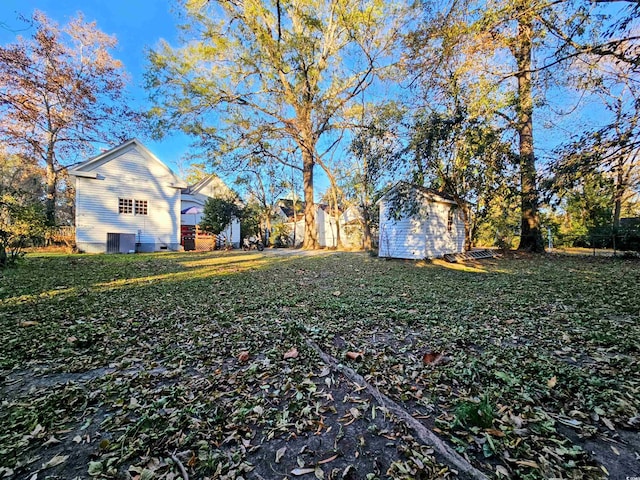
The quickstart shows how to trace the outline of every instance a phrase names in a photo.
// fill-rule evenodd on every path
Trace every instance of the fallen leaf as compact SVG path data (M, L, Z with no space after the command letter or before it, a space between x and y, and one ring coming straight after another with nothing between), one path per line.
M508 478L509 476L508 470L503 466L502 465L498 465L497 467L496 465L496 474L499 475L503 476Z
M297 469L293 469L290 473L295 476L300 476L315 472L315 468L295 468Z
M619 450L615 447L611 445L610 447L614 454L618 456L620 456L620 454Z
M91 476L98 476L102 473L103 467L103 466L102 462L98 461L90 461L89 463L88 470L88 474Z
M488 429L483 430L490 435L497 437L504 437L505 435L506 434L502 431L497 429L488 428Z
M35 326L39 324L39 322L37 321L22 321L20 324L21 327L26 327Z
M297 349L296 347L292 347L291 349L286 352L285 353L283 358L286 360L287 359L293 359L297 358L299 354Z
M539 466L535 461L529 460L519 460L515 462L518 465L523 466L527 466L533 468L539 468Z
M60 440L57 439L53 436L51 436L47 441L43 443L43 446L46 446L54 444L60 443Z
M346 357L351 360L360 360L362 359L364 355L363 352L357 352L349 351L347 352L346 353Z
M245 351L241 351L243 352L240 352L237 358L240 363L244 363L248 361L250 357L249 354L249 352Z
M67 343L73 344L74 343L78 341L77 337L73 336L71 336L66 339Z
M281 448L276 451L275 459L275 463L279 463L282 458L284 455L287 449L287 447L286 446Z
M613 423L607 418L605 417L601 417L601 421L606 425L609 430L614 431L615 431L615 427Z
M442 359L443 355L442 353L434 352L428 352L423 355L423 364L428 364L435 365L439 363Z
M332 294L332 295L337 297L341 295L342 293L339 291L334 291Z
M65 462L70 457L67 455L56 455L47 462L42 464L41 470L42 469L46 469L54 467L60 465Z
M549 388L553 388L556 386L557 382L557 378L554 374L554 376L550 378L547 382L548 389Z
M330 462L334 460L339 456L336 454L326 459L319 461L318 464L325 464Z
M319 480L324 480L324 473L322 469L318 466L317 466L314 471L315 477Z

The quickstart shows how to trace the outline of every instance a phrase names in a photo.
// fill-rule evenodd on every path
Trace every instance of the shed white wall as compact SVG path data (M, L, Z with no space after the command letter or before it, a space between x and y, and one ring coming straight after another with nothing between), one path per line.
M180 247L180 190L169 185L176 180L167 169L157 162L148 160L133 146L118 156L95 167L91 170L99 176L95 179L76 176L76 242L79 250L91 253L106 252L107 233L122 233L135 234L141 251L155 251L164 248L177 251ZM148 201L148 215L118 214L119 198Z
M447 203L424 201L419 215L401 218L397 220L393 219L389 211L389 202L382 198L380 208L379 257L386 257L412 259L437 258L450 253L460 253L464 251L464 225L459 210L455 208L451 231L447 229L449 211L453 205Z

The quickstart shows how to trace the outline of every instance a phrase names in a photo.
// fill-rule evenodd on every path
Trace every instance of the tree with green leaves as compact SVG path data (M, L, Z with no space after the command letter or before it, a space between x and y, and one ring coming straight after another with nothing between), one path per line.
M380 0L337 0L309 1L268 0L220 1L191 0L185 3L186 21L183 46L175 48L165 43L150 54L151 66L147 75L147 83L156 106L153 110L158 132L177 126L196 138L196 143L213 156L226 155L232 162L251 159L251 150L256 148L278 161L287 162L280 152L293 146L300 158L292 165L302 173L305 205L305 248L318 247L314 208L314 170L316 165L324 166L324 155L334 147L331 136L338 127L335 123L358 96L373 84L381 70L394 60L389 56L398 43L398 24L402 18L397 4Z
M45 216L41 203L33 198L31 192L23 191L9 187L0 186L0 269L15 265L17 261L23 254L23 249L36 239L44 239L46 232Z
M456 111L447 113L434 112L417 114L411 127L411 136L406 155L409 163L413 165L413 182L447 194L455 201L461 213L465 228L465 244L467 249L471 248L474 239L477 222L483 218L491 202L500 201L498 193L508 182L508 175L513 158L510 146L503 141L501 131L479 118L474 119L469 117L459 105Z
M594 56L611 56L632 61L637 37L630 33L611 30L609 36L601 34L615 19L605 14L599 2L564 0L557 2L541 2L537 0L518 0L514 1L482 2L447 2L442 9L433 8L431 4L425 7L426 17L422 26L409 37L412 65L423 82L428 85L440 85L448 75L453 75L469 93L468 110L500 121L516 135L520 181L521 238L519 248L539 252L544 249L540 227L539 194L533 124L535 109L544 103L545 94L550 85L563 89L570 69Z
M363 247L367 250L371 249L373 245L373 230L375 226L378 213L376 202L384 185L384 181L390 182L393 178L393 173L398 165L398 158L403 146L399 131L400 125L405 112L398 104L390 103L382 105L370 106L361 110L361 120L353 127L354 131L349 150L352 155L353 162L346 166L346 171L343 177L342 188L350 202L357 207L362 216Z
M56 225L56 205L61 168L80 158L85 157L94 150L94 143L113 143L127 138L137 115L128 107L125 95L126 76L122 63L111 56L109 51L115 47L116 39L100 31L94 22L87 23L80 14L63 27L58 26L43 13L36 11L31 19L35 32L30 39L18 38L16 43L0 47L0 135L8 151L42 163L46 170L46 187L45 208L48 225Z
M202 218L200 223L200 227L203 231L224 237L225 245L228 241L225 232L234 219L240 219L241 215L241 209L235 200L223 198L208 198L205 204Z
M268 246L268 234L264 236L264 231L270 232L272 219L277 201L291 186L291 182L287 180L285 168L282 164L265 158L264 162L255 162L254 166L249 166L239 174L234 183L243 189L252 213L251 218L246 218L247 231L251 231L252 235L260 232L264 239L264 243Z

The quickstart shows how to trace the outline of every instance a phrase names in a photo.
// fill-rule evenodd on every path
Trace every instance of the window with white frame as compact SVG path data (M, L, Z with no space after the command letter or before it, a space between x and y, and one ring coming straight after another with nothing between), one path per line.
M131 199L123 198L119 198L119 202L118 207L119 214L132 214L133 212L133 200Z
M135 215L148 215L148 204L147 200L135 200Z

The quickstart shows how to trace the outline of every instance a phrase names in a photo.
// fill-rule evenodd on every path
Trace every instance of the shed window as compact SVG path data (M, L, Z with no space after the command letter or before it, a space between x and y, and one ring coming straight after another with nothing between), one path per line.
M133 212L133 200L131 199L123 198L119 198L119 214L132 214Z
M455 208L451 207L448 212L447 227L447 231L451 232L452 231L454 216L454 209Z
M148 213L148 204L147 200L135 200L135 214L138 215L147 215Z

